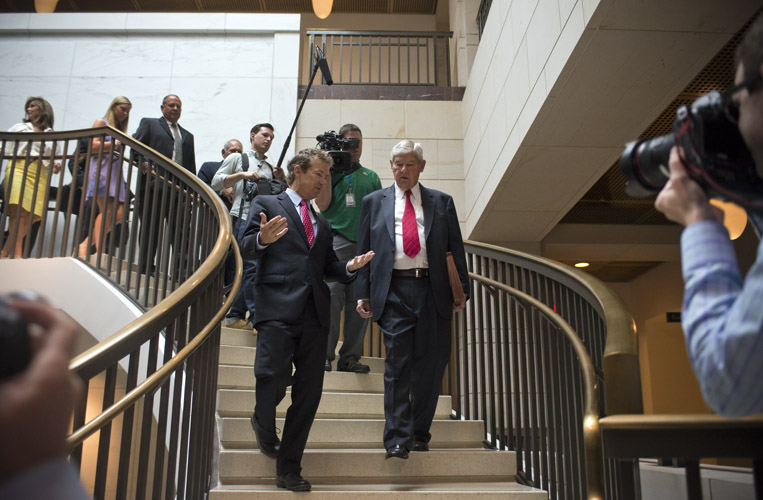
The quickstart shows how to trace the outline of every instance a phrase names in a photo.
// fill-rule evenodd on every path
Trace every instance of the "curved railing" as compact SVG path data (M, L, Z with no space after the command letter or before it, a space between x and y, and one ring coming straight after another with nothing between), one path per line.
M73 434L69 439L73 461L81 467L81 478L97 498L201 498L210 489L214 430L214 415L221 319L241 284L238 277L226 302L223 296L224 264L232 243L229 213L217 196L194 175L148 147L115 129L105 127L77 131L28 134L0 133L2 158L18 168L7 168L5 175L31 190L34 201L42 198L45 209L38 220L21 218L21 211L9 205L19 202L6 189L0 225L11 229L7 235L0 234L0 248L7 242L15 250L19 234L25 234L19 257L54 258L75 255L147 312L73 360L70 367L85 381L85 393L74 409ZM107 186L123 175L125 194L110 212L104 204L102 213L86 200L87 180L93 168L102 170ZM127 148L93 147L93 138L102 145L106 135L118 140ZM56 163L69 168L72 175L52 176ZM37 142L38 148L23 147Z
M484 420L487 447L517 451L517 481L549 491L549 498L582 499L604 498L604 491L613 491L624 480L612 461L602 462L597 419L613 407L633 413L641 413L641 393L635 325L621 299L596 279L554 261L486 244L466 242L467 261L472 281L471 299L454 324L454 354L448 383L458 418ZM629 394L619 394L623 387L628 387Z

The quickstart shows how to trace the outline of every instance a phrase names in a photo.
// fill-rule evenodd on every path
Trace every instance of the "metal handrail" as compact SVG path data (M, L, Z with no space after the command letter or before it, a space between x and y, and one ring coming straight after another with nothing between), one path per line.
M21 257L69 257L81 241L87 242L87 251L78 257L147 313L72 360L70 366L85 382L85 393L74 409L73 432L68 441L74 464L81 464L86 437L97 433L95 470L82 470L84 482L93 484L93 496L103 498L109 482L115 480L116 497L200 498L209 490L214 429L215 396L221 319L240 286L240 258L231 236L231 220L220 198L192 173L118 130L105 127L63 132L27 133L0 133L0 156L11 165L6 176L21 176L21 191L29 182L46 207L39 220L43 229L51 219L55 230L42 229L34 241L30 216ZM115 174L124 176L125 195L110 218L87 213L83 187L73 179L71 186L64 186L64 175L55 184L45 170L56 163L84 164L85 183L92 168L106 169L107 187ZM227 300L223 300L223 266L231 246L236 253L239 273ZM19 210L9 213L9 202L20 203L14 196L5 200L0 215L0 226L10 221L12 230L7 241L15 245L20 228ZM122 424L122 431L114 448L119 457L109 457L113 426ZM103 390L102 408L88 406L88 395ZM45 145L39 153L21 152L24 143ZM113 139L117 139L131 151L113 149ZM111 148L102 147L105 136L112 136ZM101 148L92 147L93 138L100 138ZM100 413L86 424L85 414ZM144 163L151 168L145 176L140 173ZM140 402L143 416L134 418ZM157 245L156 255L146 248ZM153 466L153 480L147 469ZM123 237L114 235L118 227ZM92 237L100 230L101 238Z
M593 434L579 430L596 420L577 419L585 412L585 391L578 376L571 370L577 356L566 351L572 344L556 345L544 331L543 321L536 318L534 309L511 304L512 299L485 297L476 287L465 312L456 323L455 352L468 354L454 356L448 388L454 397L456 417L484 420L488 445L518 452L518 481L548 490L550 498L603 498L600 488L588 492L586 484L591 479L581 471L587 442ZM627 408L634 414L642 411L640 378L635 323L621 299L605 285L591 276L551 260L492 245L466 241L468 271L523 292L544 304L571 326L588 353L597 379L600 415ZM603 463L605 491L612 491L638 480L637 472L617 465L615 460L608 459ZM485 349L468 351L474 344L483 345ZM508 401L499 403L502 393ZM563 377L561 386L555 381ZM628 394L619 394L626 387Z
M431 31L424 32L404 31L355 31L343 30L311 29L306 31L309 41L306 60L308 65L307 76L315 64L315 44L323 49L335 84L346 85L405 85L450 86L450 52L449 41L454 33Z
M242 274L237 271L230 293L222 306L197 336L168 362L120 400L82 427L74 431L66 440L67 449L71 452L88 437L107 425L128 408L132 406L141 398L153 392L193 354L208 338L219 324L233 303L242 284ZM151 312L159 308L155 308L116 334L122 338L129 337L142 327L158 320L157 315L151 316ZM74 359L70 365L70 370L75 371L90 358L108 355L109 351L102 342L89 351L87 357L81 356ZM240 269L242 265L241 255L234 240L232 241L236 263L236 268ZM179 290L175 293L182 294L186 290Z
M510 287L504 284L473 273L469 273L470 279L484 284L494 290L499 290L518 299L523 303L541 312L546 319L555 325L564 335L565 339L572 347L578 359L584 387L584 414L582 431L584 438L587 498L591 500L598 499L603 499L603 472L602 449L598 426L600 412L597 377L590 357L585 346L571 326L565 321L552 309L542 302L530 295Z

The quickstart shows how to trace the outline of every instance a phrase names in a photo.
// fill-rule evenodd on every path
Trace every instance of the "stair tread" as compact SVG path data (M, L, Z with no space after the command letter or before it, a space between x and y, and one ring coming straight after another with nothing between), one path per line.
M408 460L385 459L386 451L380 447L376 449L353 449L347 450L325 449L306 449L302 461L302 472L305 477L319 478L334 478L338 477L359 478L372 482L384 481L390 478L412 477L417 478L425 477L433 481L443 477L485 477L510 481L516 468L516 456L514 452L478 449L438 450L423 453L413 452ZM241 484L264 483L275 476L275 461L265 456L258 450L226 450L220 450L220 482L225 484L236 483Z
M360 393L325 391L322 396L316 418L383 418L383 393ZM218 414L222 417L249 417L252 412L255 398L253 389L227 389L218 389ZM439 396L435 418L440 419L449 418L452 404L450 396ZM290 403L291 392L287 391L286 396L277 409L277 414L283 416Z
M391 482L378 483L336 482L327 481L323 482L316 482L314 477L304 476L313 483L311 497L320 493L349 494L368 493L421 493L434 492L447 493L456 496L463 493L496 494L503 494L513 492L530 494L521 498L547 498L547 492L511 481L491 481L481 478L477 481L466 481L460 480L423 482L417 479L405 480L401 478ZM227 484L221 484L212 490L212 499L215 493L230 492L251 492L290 495L294 494L277 488L274 484L247 485ZM228 498L226 495L218 498Z
M370 419L325 419L317 418L313 424L308 438L307 447L311 449L377 449L381 447L384 424L384 418ZM434 420L431 431L433 437L430 445L431 449L454 449L481 448L483 438L483 422L448 420ZM249 418L226 417L221 419L220 441L223 449L255 449L256 439ZM276 420L276 427L283 429L284 419L280 418ZM341 426L342 433L336 432L337 426Z

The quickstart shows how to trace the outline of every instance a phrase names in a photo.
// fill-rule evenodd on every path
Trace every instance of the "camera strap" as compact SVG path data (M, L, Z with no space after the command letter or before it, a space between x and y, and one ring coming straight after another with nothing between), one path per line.
M332 185L332 192L334 191L333 190L343 179L349 175L351 175L355 172L361 168L360 164L356 162L353 166L350 171L346 172L342 172L342 174Z

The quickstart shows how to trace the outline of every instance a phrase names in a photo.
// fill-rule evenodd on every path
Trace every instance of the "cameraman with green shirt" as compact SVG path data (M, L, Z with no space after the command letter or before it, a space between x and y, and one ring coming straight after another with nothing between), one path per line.
M323 189L315 199L316 205L331 224L334 235L333 244L334 250L340 260L351 259L356 255L356 251L361 202L365 195L382 188L378 174L358 163L362 154L362 133L359 126L349 123L341 127L338 134L344 138L357 138L359 142L358 147L348 150L351 156L352 166L348 172L332 172L331 177L332 190ZM363 349L363 342L368 320L360 317L355 309L354 284L329 283L331 294L331 322L329 334L325 370L331 371L339 336L340 322L340 314L344 308L343 344L339 352L337 370L358 373L369 373L370 367L359 362Z

